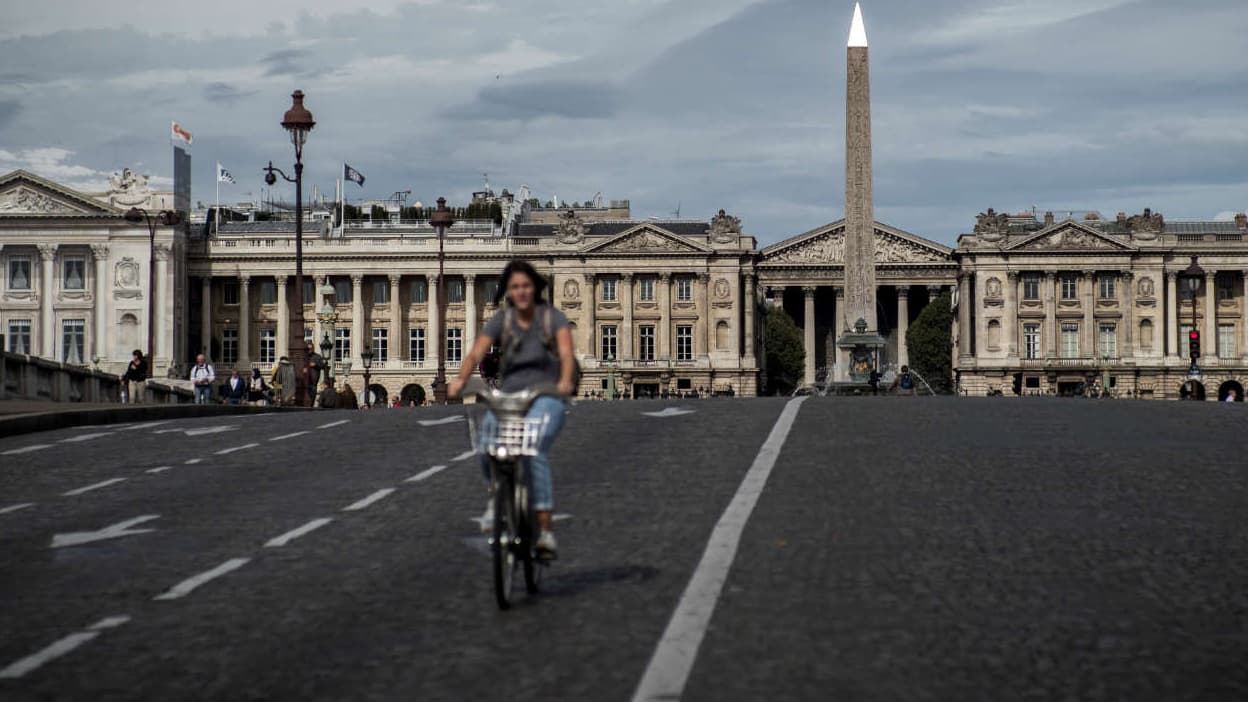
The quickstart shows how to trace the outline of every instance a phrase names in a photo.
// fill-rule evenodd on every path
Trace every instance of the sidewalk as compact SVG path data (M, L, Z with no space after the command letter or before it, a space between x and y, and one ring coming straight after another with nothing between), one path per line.
M97 425L204 417L255 414L274 412L299 411L304 408L179 404L62 403L47 401L17 400L2 400L0 404L0 437L89 425Z

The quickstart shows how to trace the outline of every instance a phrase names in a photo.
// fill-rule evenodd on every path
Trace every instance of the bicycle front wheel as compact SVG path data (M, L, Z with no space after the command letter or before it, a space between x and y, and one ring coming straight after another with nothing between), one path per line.
M523 568L526 591L530 595L538 593L541 571L541 567L537 562L535 550L538 529L535 522L536 516L532 509L530 501L530 493L526 484L530 480L526 465L525 480L516 484L516 504L523 514L523 518L519 520L520 524L519 532L524 540L521 556Z
M496 601L502 611L510 608L515 559L513 545L515 540L517 523L512 496L514 487L511 476L502 471L495 470L496 480L494 495L494 510L495 514L492 545L493 570Z

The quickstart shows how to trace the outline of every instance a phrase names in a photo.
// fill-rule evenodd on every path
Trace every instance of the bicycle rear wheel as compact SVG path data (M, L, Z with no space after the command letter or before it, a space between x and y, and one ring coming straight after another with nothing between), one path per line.
M536 541L538 532L535 522L535 515L531 509L530 494L526 484L528 479L527 465L525 466L524 481L516 483L516 504L523 517L518 520L519 526L518 533L522 535L522 544L521 555L526 591L530 595L538 593L542 566L536 560Z
M513 499L514 483L511 475L495 468L496 481L494 495L495 515L492 544L492 556L495 592L497 604L502 611L511 607L511 595L515 562L513 546L516 534L516 518Z

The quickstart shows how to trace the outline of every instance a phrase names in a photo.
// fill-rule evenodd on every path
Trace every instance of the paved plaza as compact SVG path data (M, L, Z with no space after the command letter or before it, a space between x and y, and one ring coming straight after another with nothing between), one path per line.
M0 698L7 700L454 700L505 698L516 700L628 700L691 652L664 639L673 630L702 637L674 692L683 700L1240 700L1248 698L1248 540L1243 517L1248 477L1241 446L1245 417L1235 405L1070 400L811 398L577 404L556 451L556 506L562 558L545 574L544 592L501 614L493 603L487 546L475 523L485 498L458 409L295 413L80 428L0 439ZM698 592L709 539L717 539L768 458L768 436L784 441L748 515L722 589ZM691 596L714 611L704 625L672 623ZM772 429L792 418L787 437Z

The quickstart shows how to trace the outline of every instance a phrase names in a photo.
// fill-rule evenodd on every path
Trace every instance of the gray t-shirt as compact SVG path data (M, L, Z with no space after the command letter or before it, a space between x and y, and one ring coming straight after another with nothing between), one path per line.
M502 382L501 389L506 392L516 392L540 383L558 384L561 372L555 339L559 329L569 328L568 319L560 310L544 305L537 307L533 320L528 329L521 329L518 312L512 312L512 335L515 345L513 353L508 354L506 348L501 349L504 355L501 361ZM507 310L500 310L485 325L481 333L490 338L502 348L504 343L504 320ZM550 314L551 349L546 348L543 318L544 314Z

